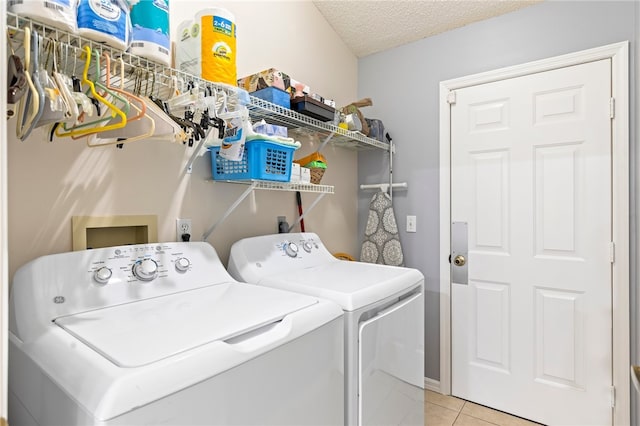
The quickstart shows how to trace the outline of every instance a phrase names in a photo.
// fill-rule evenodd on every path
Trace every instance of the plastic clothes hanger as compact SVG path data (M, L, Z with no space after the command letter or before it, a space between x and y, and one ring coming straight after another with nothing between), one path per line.
M7 28L7 40L11 53L11 54L7 62L7 74L8 80L7 101L11 104L16 104L25 94L29 88L25 74L24 66L20 57L15 54L11 40L11 36Z
M186 92L175 96L170 97L167 101L168 106L170 111L173 111L179 108L183 108L193 106L198 102L199 98L199 93L198 86L190 82Z
M96 50L93 51L95 58L95 73L93 81L95 87L101 90L100 96L111 99L112 98L122 103L123 105L122 109L126 115L128 113L130 108L130 104L126 96L122 96L122 94L112 90L105 84L100 81L101 71L100 67L102 55Z
M46 100L45 97L45 92L40 79L39 52L39 36L37 32L32 29L31 34L31 64L33 68L32 76L32 80L38 92L39 100L39 106L37 115L24 135L24 140L28 137L33 129L34 129L44 113L44 108Z
M42 87L44 92L43 103L43 112L35 124L36 128L66 119L68 109L66 102L57 84L49 75L47 70L49 61L55 49L53 40L49 39L45 39L47 42L43 51L46 52L46 59L38 65L38 61L34 62L34 66L38 66L38 78Z
M106 125L116 115L108 108L103 109L101 114L100 101L95 98L89 98L86 93L82 93L81 82L77 77L73 76L69 78L65 78L68 88L69 82L72 89L70 92L77 105L81 107L78 115L75 121L58 123L62 125L62 129L68 133L64 134L57 124L54 129L50 138L51 140L54 132L59 136L70 136L74 139L80 139L85 135L71 135L72 132L78 129L94 128L98 128L102 125ZM92 121L87 120L88 117L93 117L95 111L99 117ZM75 58L74 54L74 64L73 69L76 70ZM91 93L91 89L87 89L87 93ZM84 48L81 53L86 54ZM86 61L84 66L88 69ZM94 133L92 131L86 134ZM99 74L99 66L97 71Z
M40 93L29 71L31 63L31 45L32 41L31 30L28 26L24 26L24 33L25 69L25 75L29 88L29 92L20 100L17 117L18 121L16 127L16 134L18 138L24 141L28 135L36 118L41 110L40 99ZM29 110L28 116L25 116L25 110Z
M100 65L101 63L101 54L95 49L93 53L95 57L95 73L92 81L97 90L98 89L102 90L102 92L98 92L101 96L112 101L115 104L117 102L122 105L121 109L127 117L130 110L130 102L123 96L113 91L100 81L101 71ZM102 118L96 120L92 123L96 124L94 127L96 131L88 134L93 135L98 132L114 118L114 114L107 108L101 116ZM85 134L81 135L72 135L71 137L75 140L80 139L86 136ZM81 127L83 127L91 123L86 123ZM78 128L81 126L75 126Z
M94 113L94 105L91 99L86 94L82 92L81 81L73 74L70 76L64 76L71 94L76 103L79 108L79 114L76 122L73 123L77 126L79 126L84 122L87 117L93 117ZM77 63L76 63L78 55L74 54L74 59L73 70L77 70ZM74 50L78 48L72 47Z
M111 78L110 55L105 52L101 55L105 58L106 70L106 87L112 90L122 94L134 102L129 103L137 113L134 117L130 117L126 128L116 130L105 133L106 138L99 138L94 134L90 135L87 141L87 146L92 147L96 147L116 144L121 148L122 144L133 142L150 138L155 133L155 120L151 117L146 115L146 105L142 99L124 90L124 61L120 57L120 82L121 86L119 89L111 86ZM127 136L122 133L125 129L129 133L144 132L135 136Z
M137 120L145 116L146 110L146 106L140 97L130 92L125 90L124 84L125 78L125 65L121 56L114 69L114 73L120 65L120 74L119 79L120 83L120 87L114 87L111 83L111 59L109 53L105 52L104 51L103 56L105 60L106 70L106 85L108 89L121 94L130 100L132 100L139 105L139 112L136 116L127 119L131 120Z
M126 116L129 112L131 106L126 98L110 90L100 81L101 71L100 67L101 59L100 53L95 49L93 53L95 57L95 67L93 80L91 80L96 88L96 92L104 98L109 100L115 104L119 101L118 105L122 105L121 109ZM97 109L99 118L93 121L75 126L79 128L92 125L98 130L102 127L110 122L116 115L108 108L104 109L102 114L101 112L100 103L96 98L90 100L93 102ZM79 136L72 136L73 139L79 139L83 137L83 135ZM89 88L86 93L92 93ZM103 92L97 92L98 88Z
M70 94L70 90L67 86L62 78L62 74L58 70L58 61L60 58L61 52L61 48L57 41L51 39L47 39L50 43L50 51L52 55L52 61L51 78L53 79L58 90L65 109L63 121L75 121L79 113L77 106Z
M55 40L53 43L53 68L52 75L57 84L59 90L66 103L67 111L64 121L71 123L75 123L80 113L77 102L72 93L71 88L72 83L71 78L59 72L58 73L57 61L60 47Z
M148 140L167 140L178 143L185 143L190 138L186 131L167 115L164 109L156 104L153 97L147 97L145 93L145 96L141 97L147 107L146 114L154 119L156 124L155 134ZM141 95L141 88L136 80L136 85L134 91L136 95ZM135 75L141 75L138 70Z
M80 81L72 74L71 76L56 71L53 73L56 81L61 92L66 99L69 107L69 113L65 120L54 124L49 134L49 141L52 142L57 128L62 125L65 129L69 130L75 126L81 125L85 118L94 116L94 108L91 99L81 91ZM73 64L71 69L68 60L70 54L69 49L78 49L65 44L65 62L64 69L68 69L73 70L77 69L77 54L71 54L73 57ZM58 52L62 55L60 46L60 50L56 49L54 56L54 67L57 68L56 59ZM65 126L68 124L72 125L69 127Z
M73 129L67 132L60 131L60 126L56 129L55 133L57 137L70 136L78 136L87 135L91 133L101 132L109 130L119 129L125 126L127 122L127 118L125 113L108 100L98 94L95 87L94 83L88 79L88 71L91 59L91 48L88 46L84 46L84 53L86 57L86 61L83 70L82 82L88 85L94 98L98 100L108 108L112 115L116 115L120 118L119 122L108 124L100 128L87 128Z
M193 143L193 138L199 135L198 130L193 122L176 116L170 112L167 103L156 97L150 95L150 98L155 105L167 116L177 124L181 127L186 135L186 140L183 141L184 144L188 142L191 146Z

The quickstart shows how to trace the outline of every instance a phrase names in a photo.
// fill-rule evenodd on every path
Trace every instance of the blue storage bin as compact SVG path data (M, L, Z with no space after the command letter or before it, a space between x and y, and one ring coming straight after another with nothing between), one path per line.
M287 92L274 87L269 87L249 93L251 95L267 101L283 107L289 109L290 107L290 94Z
M252 180L250 179L287 182L290 181L294 147L289 147L263 140L253 140L245 143L244 153L242 161L231 161L223 158L219 155L220 147L210 147L213 180Z

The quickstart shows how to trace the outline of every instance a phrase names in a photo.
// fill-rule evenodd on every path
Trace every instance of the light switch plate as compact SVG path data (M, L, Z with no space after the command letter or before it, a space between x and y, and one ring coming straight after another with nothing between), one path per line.
M416 216L414 215L408 215L406 218L406 232L410 233L414 233L417 232Z

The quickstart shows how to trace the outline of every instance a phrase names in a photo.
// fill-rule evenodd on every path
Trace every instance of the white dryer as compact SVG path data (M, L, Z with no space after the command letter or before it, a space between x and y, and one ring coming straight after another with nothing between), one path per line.
M205 243L164 243L89 250L41 257L27 264L15 274L10 299L9 382L9 421L12 426L51 425L343 425L343 321L340 306L311 296L239 283L229 276L211 246Z
M268 235L240 240L232 246L228 268L232 276L246 282L274 288L284 289L331 300L342 306L345 319L345 425L424 425L424 276L414 269L338 260L328 252L316 234L310 233Z

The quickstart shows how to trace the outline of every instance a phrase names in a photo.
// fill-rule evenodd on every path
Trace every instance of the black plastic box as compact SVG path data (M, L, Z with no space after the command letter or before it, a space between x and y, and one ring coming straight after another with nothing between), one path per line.
M291 100L291 109L303 114L324 122L333 120L335 116L335 109L327 105L308 96L296 97Z

